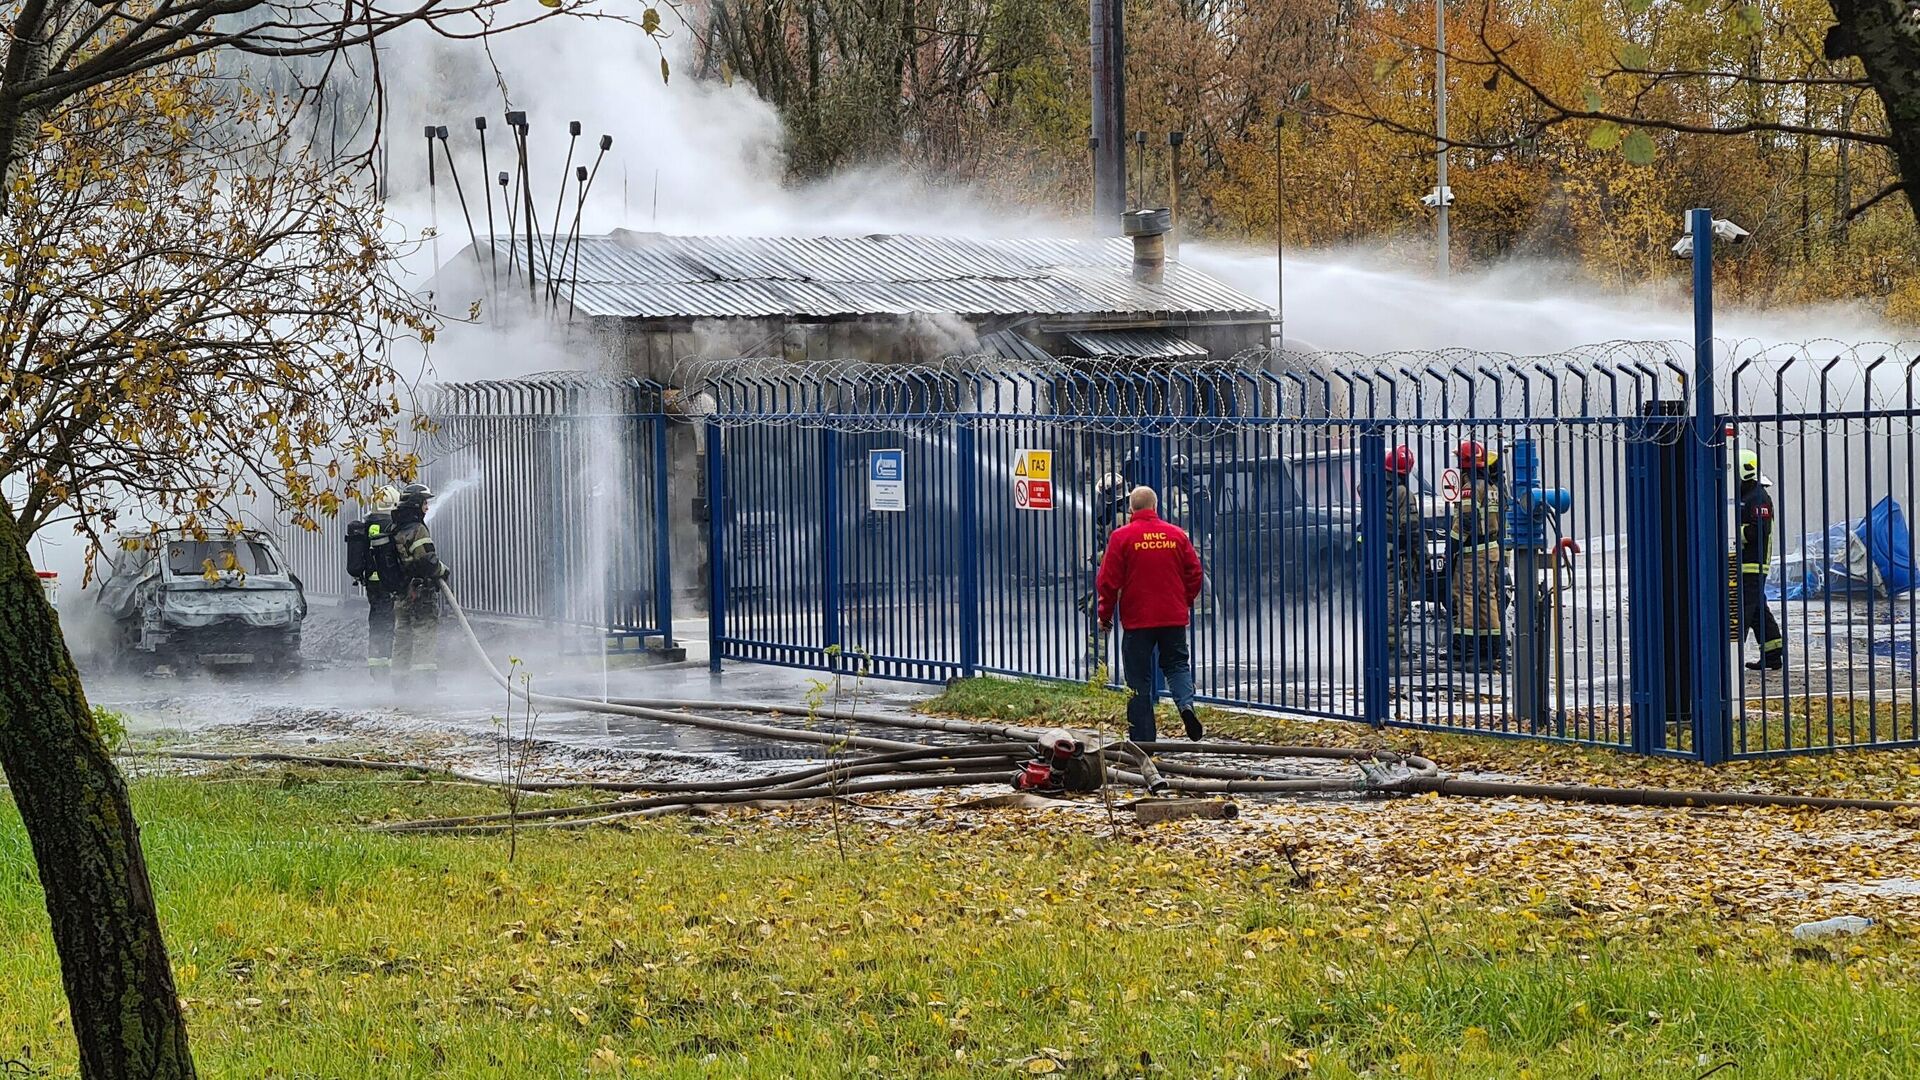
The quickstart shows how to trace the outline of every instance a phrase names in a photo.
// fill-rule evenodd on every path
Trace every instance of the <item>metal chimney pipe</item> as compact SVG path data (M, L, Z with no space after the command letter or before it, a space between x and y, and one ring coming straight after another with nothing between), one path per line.
M1171 228L1171 212L1166 208L1129 211L1122 215L1122 230L1133 242L1133 256L1132 267L1134 280L1147 283L1158 283L1163 280L1166 263L1166 237Z

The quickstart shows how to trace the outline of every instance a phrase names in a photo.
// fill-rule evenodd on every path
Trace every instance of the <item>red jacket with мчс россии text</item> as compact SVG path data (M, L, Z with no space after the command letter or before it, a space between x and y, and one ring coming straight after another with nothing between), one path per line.
M1098 617L1102 625L1112 624L1118 605L1120 622L1128 630L1189 625L1191 607L1202 589L1203 571L1199 557L1186 532L1160 518L1154 509L1134 510L1128 523L1112 533L1097 577Z

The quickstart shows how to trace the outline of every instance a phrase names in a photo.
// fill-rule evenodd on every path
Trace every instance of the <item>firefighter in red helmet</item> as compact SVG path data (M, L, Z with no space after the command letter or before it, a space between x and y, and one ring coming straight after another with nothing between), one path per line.
M1387 452L1385 462L1387 476L1386 513L1388 548L1387 604L1388 608L1387 641L1389 651L1397 654L1401 649L1404 626L1409 617L1412 598L1420 594L1425 550L1420 505L1412 486L1412 476L1416 461L1414 453L1407 445L1397 445Z
M1495 470L1498 455L1477 441L1466 440L1457 448L1462 490L1454 509L1449 539L1451 552L1450 597L1452 612L1452 648L1454 660L1474 669L1503 666L1505 657L1503 616L1504 594L1503 509Z

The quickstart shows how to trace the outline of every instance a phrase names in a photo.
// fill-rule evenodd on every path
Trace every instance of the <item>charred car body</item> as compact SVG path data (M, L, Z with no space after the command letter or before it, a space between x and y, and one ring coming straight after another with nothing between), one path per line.
M267 533L249 530L233 536L210 535L202 539L178 530L155 534L125 533L105 552L109 568L98 590L98 604L114 623L116 659L127 664L194 664L219 667L246 666L282 669L297 666L307 606L301 581L290 573L277 545Z

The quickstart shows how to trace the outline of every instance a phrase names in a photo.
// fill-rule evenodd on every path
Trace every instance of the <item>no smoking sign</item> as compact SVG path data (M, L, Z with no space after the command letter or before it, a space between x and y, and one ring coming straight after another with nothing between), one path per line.
M1016 463L1013 476L1014 502L1018 510L1051 511L1054 507L1052 479L1052 450L1018 450L1016 454Z

